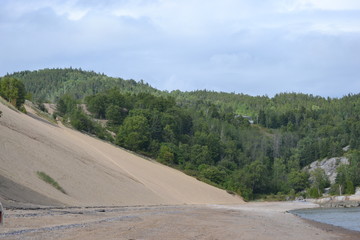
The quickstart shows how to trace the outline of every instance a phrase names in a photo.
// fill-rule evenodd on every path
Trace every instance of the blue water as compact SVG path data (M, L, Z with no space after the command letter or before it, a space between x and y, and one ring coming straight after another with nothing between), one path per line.
M351 230L360 231L360 208L359 207L355 208L322 208L306 209L290 211L294 214L303 218L316 221L341 227Z

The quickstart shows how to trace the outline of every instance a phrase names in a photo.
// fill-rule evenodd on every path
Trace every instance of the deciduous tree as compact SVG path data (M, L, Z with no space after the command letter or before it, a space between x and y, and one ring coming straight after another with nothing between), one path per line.
M120 126L117 136L117 144L125 147L135 151L145 151L150 143L150 134L149 127L147 119L143 116L139 116L130 116L125 119L123 125Z
M12 104L18 108L22 107L21 106L25 101L25 99L26 93L24 84L19 80L15 78L9 77L5 77L1 79L0 84L0 95Z

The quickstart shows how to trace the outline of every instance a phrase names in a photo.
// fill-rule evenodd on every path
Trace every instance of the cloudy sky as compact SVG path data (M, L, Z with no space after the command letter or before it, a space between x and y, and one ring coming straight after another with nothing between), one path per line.
M341 97L347 93L360 93L360 0L354 0L52 0L0 0L0 76L17 71L70 67L99 72L111 76L145 81L157 88L170 91L177 89L188 91L200 89L270 96L282 92L299 92L332 97Z

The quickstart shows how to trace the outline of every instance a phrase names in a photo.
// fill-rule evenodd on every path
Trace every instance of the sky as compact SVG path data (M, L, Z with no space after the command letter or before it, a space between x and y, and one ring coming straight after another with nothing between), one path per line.
M350 93L355 94L360 93L360 0L355 0L0 0L0 76L17 71L72 67L103 73L109 76L127 79L143 80L159 90L179 90L183 91L206 90L273 96L278 93L287 92L305 93L327 97L341 97Z

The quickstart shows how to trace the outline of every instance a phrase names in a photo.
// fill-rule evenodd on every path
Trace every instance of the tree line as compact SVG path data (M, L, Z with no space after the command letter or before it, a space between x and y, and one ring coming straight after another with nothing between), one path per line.
M22 71L11 74L7 74L8 77L12 77L21 80L24 84L28 92L32 94L32 98L34 102L56 102L59 97L65 94L68 94L72 96L76 99L81 99L88 95L94 94L116 87L126 92L131 92L135 93L140 92L156 92L158 91L142 81L138 82L132 79L128 80L125 80L121 78L117 78L109 77L103 74L97 73L93 71L85 71L81 69L71 68L72 67L64 69L45 69L34 71Z

